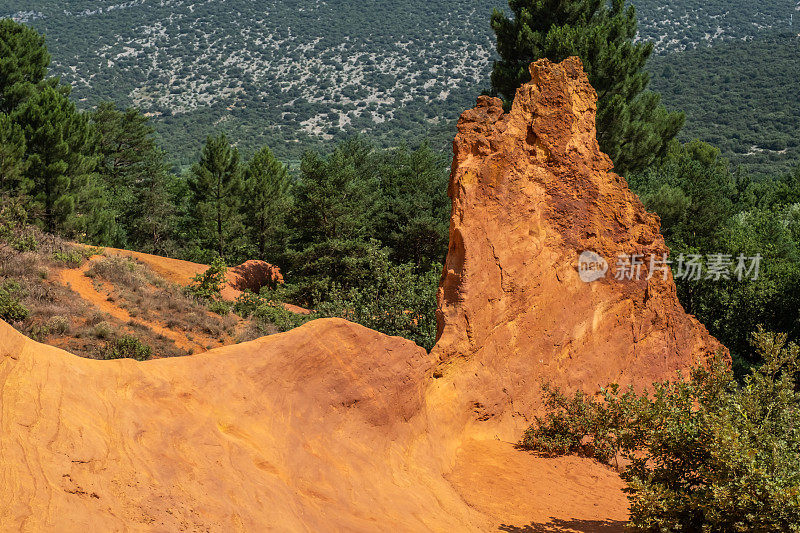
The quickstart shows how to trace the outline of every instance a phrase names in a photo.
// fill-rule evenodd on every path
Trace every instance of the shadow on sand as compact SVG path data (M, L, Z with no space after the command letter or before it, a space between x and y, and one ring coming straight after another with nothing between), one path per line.
M509 533L622 533L626 531L625 527L626 521L604 520L580 520L576 519L566 520L551 518L550 521L543 523L532 523L528 525L516 526L504 524L499 527L499 531Z

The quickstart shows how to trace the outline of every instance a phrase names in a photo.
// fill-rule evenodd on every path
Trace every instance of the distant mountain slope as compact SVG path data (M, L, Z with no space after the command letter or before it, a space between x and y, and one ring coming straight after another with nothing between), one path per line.
M669 108L685 110L688 119L680 137L686 140L698 138L716 146L736 165L742 165L750 174L775 175L788 171L800 161L800 37L792 32L765 36L749 41L726 41L713 46L653 57L648 65L653 74L651 88L659 92Z
M655 42L657 52L675 51L695 48L700 45L711 44L719 41L750 39L766 30L786 31L792 27L793 19L800 17L800 0L762 0L756 1L734 0L681 0L670 2L659 0L634 0L637 9L641 38ZM800 25L800 20L795 20L795 26Z
M474 104L475 97L488 86L495 39L488 24L492 8L509 9L506 0L407 0L400 2L385 0L269 0L261 2L222 0L5 0L0 15L22 20L47 33L57 72L73 85L75 97L87 107L102 99L112 99L124 105L135 105L153 115L164 145L175 161L186 165L194 160L207 134L224 129L247 152L267 143L284 159L297 159L304 150L363 131L384 145L415 144L426 138L445 149L452 139L459 111ZM664 53L728 39L749 39L766 29L788 29L791 15L798 14L798 0L766 0L762 2L680 0L666 5L655 0L636 0L642 38L657 41L657 50Z
M383 0L332 2L306 0L254 2L243 0L214 1L134 0L128 2L69 0L56 7L50 2L12 0L11 13L48 33L48 43L61 73L74 87L76 96L90 104L104 97L135 105L162 118L161 130L171 148L184 147L192 155L212 127L224 128L250 148L268 141L283 155L297 155L312 140L326 140L337 134L366 131L379 137L390 132L394 141L405 129L408 141L424 135L474 102L474 96L487 84L492 48L488 21L492 8L501 3L460 0L443 3L413 0L400 3Z

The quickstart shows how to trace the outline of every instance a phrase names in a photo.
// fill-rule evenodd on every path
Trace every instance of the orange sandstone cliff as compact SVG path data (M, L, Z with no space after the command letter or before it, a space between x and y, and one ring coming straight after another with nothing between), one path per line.
M440 338L431 355L404 338L390 337L340 319L316 320L292 331L192 356L143 362L87 360L32 341L0 321L0 531L470 531L581 530L581 524L621 531L628 509L617 473L590 460L571 457L543 460L513 447L537 407L541 380L590 389L611 380L640 385L664 378L720 347L679 305L671 278L616 281L611 274L588 284L580 280L577 255L587 249L612 262L618 253L664 253L657 219L646 212L597 147L594 128L595 94L575 58L556 65L543 60L532 65L533 81L520 89L511 113L503 114L499 100L484 98L460 119L450 189L453 204L450 248L439 294Z
M504 115L500 99L480 96L477 107L462 114L458 124L449 192L452 202L449 250L438 295L439 339L433 351L443 375L451 377L453 394L460 396L455 412L481 432L515 439L538 404L540 381L547 380L566 387L593 390L608 383L641 384L664 378L721 348L700 323L685 313L678 300L673 278L656 264L650 277L650 256L661 259L667 251L656 216L646 210L621 177L611 172L612 161L599 150L595 130L596 96L577 57L558 64L543 59L530 66L532 81L518 89L511 111ZM587 251L608 262L606 275L590 283L580 279L579 255ZM619 256L639 256L643 266L615 269Z

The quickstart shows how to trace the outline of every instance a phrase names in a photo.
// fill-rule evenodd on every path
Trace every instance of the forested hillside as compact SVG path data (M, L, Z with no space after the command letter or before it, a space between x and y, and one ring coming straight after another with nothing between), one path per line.
M796 33L783 32L745 41L727 41L708 47L652 57L649 66L652 73L651 88L660 93L668 108L685 111L687 119L681 137L686 140L699 139L711 143L721 150L724 156L750 173L773 176L789 170L800 158L800 39Z
M641 38L654 42L657 53L690 49L720 41L735 40L748 40L765 31L786 31L792 29L792 24L800 13L800 3L796 0L762 0L755 2L740 0L681 0L670 2L664 2L660 0L637 0L633 2L637 8Z
M58 70L74 87L74 97L90 104L104 98L138 107L161 118L157 125L167 147L184 163L194 156L207 132L218 127L240 141L245 150L269 143L283 157L295 158L312 143L364 131L379 139L391 135L392 143L429 134L450 126L448 119L473 102L486 80L493 46L488 25L490 11L501 2L482 3L466 0L443 3L414 0L400 3L377 0L352 2L292 1L251 2L238 0L223 2L199 1L194 2L138 0L122 3L110 1L66 1L55 8L51 2L13 0L11 12L46 33Z
M284 160L297 160L307 148L332 146L328 141L364 132L384 147L429 138L435 146L447 150L459 112L474 103L474 97L489 86L488 77L494 55L494 38L488 22L492 8L509 9L505 0L408 1L394 2L383 0L326 2L319 0L251 2L240 0L215 1L139 0L67 0L55 3L44 0L6 0L0 12L46 33L56 72L73 86L73 96L81 107L89 107L104 99L138 107L156 118L154 123L171 160L186 166L195 158L207 133L225 131L248 154L266 143ZM774 28L788 30L791 16L799 13L797 0L710 2L683 0L666 5L652 0L637 0L640 37L656 42L656 54L730 41L732 53L740 59L753 53L744 41ZM657 85L667 92L663 101L671 108L702 109L711 114L720 109L689 88L680 95L672 95L668 82ZM753 113L768 137L785 133L785 123L753 104ZM694 69L695 56L670 56L670 64L678 71ZM746 64L727 60L734 80L746 75ZM696 118L690 116L688 132L700 136ZM716 47L710 51L709 65L716 63ZM713 125L721 120L706 116L703 121Z

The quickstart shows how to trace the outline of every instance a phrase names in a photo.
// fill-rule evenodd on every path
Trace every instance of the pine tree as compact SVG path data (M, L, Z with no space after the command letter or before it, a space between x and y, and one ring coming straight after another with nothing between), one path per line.
M44 37L31 28L10 19L1 19L0 24L0 113L11 114L20 107L22 103L33 95L43 83L53 87L58 86L58 78L51 78L45 82L50 59L44 41Z
M246 217L245 223L258 250L258 257L264 260L267 241L277 233L280 224L288 207L288 190L290 182L288 171L285 165L278 161L268 147L264 147L257 151L249 162L244 173L245 177L244 184L245 196L244 205Z
M0 113L0 190L16 195L26 193L29 188L29 183L25 178L25 172L27 165L25 158L25 141L22 128L15 124L8 115Z
M117 222L117 232L114 238L116 246L129 246L150 251L163 250L174 222L174 210L168 189L169 178L164 159L164 153L158 149L155 140L155 132L145 116L137 109L118 110L112 102L105 102L98 105L90 117L98 132L98 150L100 158L98 173L109 193L110 207L115 213Z
M129 245L133 248L144 252L170 256L175 252L174 239L178 221L176 201L177 177L168 170L164 162L164 153L157 150L150 154L149 159L143 162L147 170L136 185L137 201L132 204L126 214L127 225L126 230Z
M297 239L303 244L310 244L326 239L367 239L375 235L374 221L379 209L379 191L378 160L372 146L362 139L356 138L339 144L329 156L323 157L313 152L306 152L301 163L300 177L294 191L293 226L298 229Z
M193 166L188 181L190 196L190 216L199 245L206 250L215 250L220 257L225 257L227 253L232 251L235 238L240 232L239 208L241 203L241 176L238 150L230 145L225 134L214 137L208 137L199 162Z
M50 232L65 231L76 228L72 223L81 190L89 184L97 163L93 149L95 141L94 131L89 124L87 117L77 112L74 106L62 92L52 87L46 87L26 100L15 116L23 129L27 148L29 166L25 175L33 184L31 207L35 217L43 222L44 227Z
M557 63L570 56L580 56L590 81L598 95L597 134L600 147L614 162L616 171L625 174L643 169L665 152L668 142L675 137L683 125L685 117L682 113L668 112L660 102L660 95L645 90L650 79L644 67L653 49L652 43L633 43L637 32L634 6L626 6L624 0L614 0L609 4L604 0L508 0L513 19L495 9L491 18L491 25L497 37L497 50L501 59L494 63L491 79L493 90L510 104L518 87L531 80L528 67L532 61L545 57Z
M380 166L380 196L383 205L376 221L378 239L392 250L391 259L398 263L412 262L418 268L427 269L432 263L443 262L447 251L450 210L450 201L447 195L448 171L447 160L424 143L414 151L402 147L384 152Z

